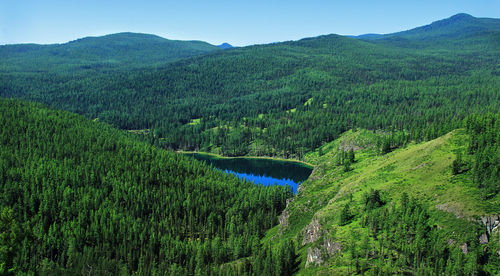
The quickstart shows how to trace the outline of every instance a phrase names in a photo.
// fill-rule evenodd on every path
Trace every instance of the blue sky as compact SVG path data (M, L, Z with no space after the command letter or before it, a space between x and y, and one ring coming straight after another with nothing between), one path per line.
M164 1L133 0L0 0L0 44L25 43L61 43L87 36L95 36L127 31L155 34L169 39L190 40L202 40L214 44L225 42L240 46L291 40L331 33L346 35L354 35L366 33L387 33L404 30L423 25L463 12L479 17L487 17L500 18L500 0L428 0L410 1L380 0L320 1L310 0L298 1L292 0L284 1L262 0L243 1L237 0L226 1L216 0L197 1L191 0Z

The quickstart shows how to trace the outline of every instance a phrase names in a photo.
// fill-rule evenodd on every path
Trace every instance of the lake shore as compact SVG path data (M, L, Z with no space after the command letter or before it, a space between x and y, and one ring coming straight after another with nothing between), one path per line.
M180 150L175 152L182 154L198 154L209 155L217 158L224 159L242 158L251 159L263 159L279 161L288 162L292 162L299 163L312 169L314 169L316 165L303 161L295 159L288 159L275 157L263 156L235 156L233 157L229 156L225 156L218 154L206 152L198 151L184 151Z

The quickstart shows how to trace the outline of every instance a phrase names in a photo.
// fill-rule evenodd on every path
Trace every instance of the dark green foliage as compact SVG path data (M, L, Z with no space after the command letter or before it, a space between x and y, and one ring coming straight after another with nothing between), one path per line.
M446 230L432 224L428 208L420 204L415 200L409 200L407 195L403 194L400 206L389 205L378 209L367 210L361 222L362 227L370 231L361 241L358 236L353 238L347 249L350 253L352 258L351 265L353 270L358 274L405 274L430 275L494 275L496 270L495 264L498 264L498 257L487 250L492 245L480 245L477 240L484 231L478 224L465 223L467 229L462 229L464 234L452 233L456 236L452 240ZM467 245L467 256L460 248L463 244Z
M492 114L479 115L475 114L468 117L465 121L467 131L471 137L469 144L468 152L472 155L473 181L477 185L483 190L484 194L483 196L488 198L497 195L500 191L500 113Z
M355 157L354 150L351 148L348 153L348 158L350 163L354 163L355 161Z
M460 126L461 120L471 113L496 112L499 108L500 97L497 89L500 75L497 68L499 54L498 39L491 33L498 35L498 30L493 23L483 24L484 19L468 18L461 26L480 26L466 31L474 34L472 47L456 47L454 43L463 42L454 30L438 24L433 30L444 34L442 45L431 48L413 46L401 48L397 42L366 41L334 35L323 36L290 42L231 49L217 52L201 57L187 59L160 67L139 69L101 67L86 69L68 69L66 64L51 66L48 72L13 70L14 65L8 59L0 68L0 96L25 98L101 120L123 129L154 129L155 143L167 148L193 150L215 151L227 155L264 155L300 158L306 153L334 139L353 126L377 130L381 129L406 135L401 141L396 136L383 144L385 153L412 140L420 141L436 138ZM190 123L195 119L199 119L199 123Z
M380 191L378 190L371 189L371 191L370 192L365 194L364 197L365 209L367 210L371 210L379 207L385 204L385 202L381 199L380 195Z
M42 45L30 44L5 45L0 47L0 70L9 70L29 72L42 72L53 71L56 67L60 73L64 71L73 73L80 71L108 71L115 68L121 68L129 70L133 68L155 65L160 65L185 58L217 51L218 47L199 41L178 41L165 39L154 35L135 33L118 33L99 37L88 37L79 39L63 44Z
M453 161L452 166L452 173L455 175L460 173L463 165L462 155L459 151L459 153L457 153L456 159Z
M20 244L24 238L23 233L21 227L14 217L11 208L3 207L0 211L0 275L14 275L18 269L16 264L15 259L17 253L20 248Z
M265 230L277 223L277 217L291 193L287 188L280 186L265 187L241 181L234 177L212 169L198 161L139 142L133 136L111 128L104 124L90 121L66 112L49 110L38 105L11 100L0 99L0 203L1 216L0 252L2 271L51 273L88 274L130 274L134 272L141 274L188 274L217 272L222 264L250 256L259 248L259 241Z
M295 244L291 240L287 240L277 246L277 248L266 247L260 250L254 257L253 274L258 275L283 276L292 275L298 271L298 267L299 263L297 261L297 255L295 251Z
M345 225L349 223L353 217L353 216L350 210L350 206L349 204L345 204L344 207L341 212L340 217L340 226Z
M351 169L351 162L348 158L344 163L344 172L349 172Z

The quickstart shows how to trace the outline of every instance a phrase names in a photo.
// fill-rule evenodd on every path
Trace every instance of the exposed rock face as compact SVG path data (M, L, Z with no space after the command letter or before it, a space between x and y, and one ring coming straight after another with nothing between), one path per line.
M494 234L494 233L498 233L500 236L500 215L492 215L490 216L486 216L482 217L479 221L481 223L485 226L487 232L483 234L479 237L479 243L482 244L487 244L489 241L490 236Z
M280 231L283 227L284 228L288 227L289 224L288 219L290 215L289 211L285 209L279 217Z
M465 243L459 247L461 248L461 249L464 254L467 255L468 253L468 247L467 243Z
M330 239L325 239L323 246L326 252L330 255L334 254L341 251L342 249L342 247L340 243L336 242L334 242Z
M317 241L321 234L321 226L318 221L317 219L313 219L309 225L307 225L303 231L304 237L302 244L303 245Z
M489 242L488 235L485 233L484 233L480 236L479 241L479 243L482 244L487 244Z
M279 217L279 233L281 234L283 230L284 229L289 226L288 217L289 219L290 213L286 208ZM286 200L286 207L287 209L289 205L292 201L293 203L294 198L291 198Z
M323 262L322 254L320 249L318 248L314 248L310 247L309 249L308 247L308 254L306 263L305 267L307 267L312 264L322 264Z
M481 221L486 228L488 235L489 236L490 236L492 232L500 231L500 215L491 215L493 216L489 216L481 217Z

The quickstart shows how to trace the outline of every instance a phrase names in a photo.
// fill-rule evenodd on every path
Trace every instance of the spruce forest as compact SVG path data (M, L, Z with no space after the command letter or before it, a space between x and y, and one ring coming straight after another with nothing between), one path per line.
M0 46L0 275L295 275L500 275L500 19L478 18L463 13L420 27L392 34L351 36L327 35L277 43L240 47L219 47L200 41L175 41L148 34L121 33L51 45L21 44ZM179 153L187 150L229 157L261 157L299 160L314 167L308 180L300 184L296 195L289 186L256 184Z

